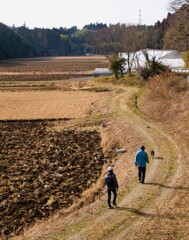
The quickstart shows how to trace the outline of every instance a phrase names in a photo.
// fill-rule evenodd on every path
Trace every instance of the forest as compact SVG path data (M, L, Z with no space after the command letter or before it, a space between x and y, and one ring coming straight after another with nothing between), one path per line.
M91 23L85 26L81 29L79 29L75 26L68 28L62 27L58 29L54 28L50 29L46 28L38 28L30 29L25 25L18 27L13 26L9 27L2 23L0 23L0 59L23 58L30 57L53 56L70 56L102 54L107 55L113 53L122 51L124 52L133 48L133 39L135 42L135 50L143 48L160 49L173 49L178 50L181 52L188 51L189 47L189 19L188 17L189 5L185 4L178 10L173 13L168 13L167 17L161 23L160 21L156 22L154 26L118 24L108 26L102 23Z

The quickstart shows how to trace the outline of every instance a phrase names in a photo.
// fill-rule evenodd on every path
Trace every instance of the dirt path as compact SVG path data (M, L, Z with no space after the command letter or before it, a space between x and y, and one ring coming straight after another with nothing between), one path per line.
M115 170L119 177L121 184L121 188L118 194L118 208L110 210L106 208L106 199L103 197L92 204L78 211L71 215L59 217L58 219L51 221L45 228L37 229L45 232L42 234L29 232L34 236L30 239L55 239L60 240L64 239L69 240L81 239L83 240L92 239L96 240L101 239L177 239L187 239L178 237L183 233L172 231L180 219L176 218L169 203L175 194L176 185L181 173L180 166L178 163L181 158L180 149L170 136L160 129L161 127L143 118L139 115L133 113L129 108L127 104L131 96L139 90L135 88L128 88L121 93L116 94L109 103L109 107L112 111L113 121L119 131L113 133L116 137L120 138L127 134L132 133L126 138L131 140L131 148L133 145L132 141L136 140L136 144L145 144L148 150L155 149L155 159L150 159L150 163L147 171L146 184L142 185L137 183L136 175L136 169L126 171L130 178L126 180L129 182L121 181L125 176L125 155L119 155L115 164ZM133 159L136 149L132 149L128 149L128 164L130 167L133 163ZM48 225L52 227L53 231L48 230ZM27 235L24 239L27 239Z
M111 104L111 108L114 110L117 117L122 119L122 129L124 132L124 124L129 125L135 133L137 138L138 135L144 138L144 143L155 150L157 158L150 163L147 173L146 184L144 185L135 184L131 190L123 199L120 203L117 209L104 211L100 214L96 213L93 217L88 220L88 225L83 228L75 234L65 239L68 239L125 239L134 239L133 233L137 228L149 226L150 221L156 221L159 217L159 209L162 202L164 202L171 193L171 189L167 190L174 180L172 176L176 174L176 171L171 171L174 164L176 164L176 159L178 158L177 147L170 137L169 137L156 126L132 113L126 103L131 95L137 90L133 88L128 91L118 95L114 98ZM171 216L161 216L161 217L171 221ZM166 186L166 188L159 187L162 185ZM134 234L136 239L140 238L138 237Z

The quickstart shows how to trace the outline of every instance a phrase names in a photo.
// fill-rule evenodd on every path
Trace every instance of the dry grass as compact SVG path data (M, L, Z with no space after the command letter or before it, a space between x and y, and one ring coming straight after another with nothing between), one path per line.
M74 91L46 91L44 92L1 92L0 97L0 105L1 109L0 114L0 119L33 119L56 118L79 118L88 116L91 112L91 108L99 102L104 100L109 97L109 93L102 93Z
M182 128L186 130L187 123L188 125L187 117L189 113L188 108L188 101L187 101L189 93L189 84L187 79L183 77L180 77L174 74L165 74L165 75L154 77L148 84L143 95L143 99L140 101L139 106L145 114L150 116L159 121L169 121L174 122L178 124L185 124L186 126Z
M112 83L116 85L133 86L143 87L145 85L145 81L140 78L140 77L133 73L130 75L125 75L124 77L117 79L113 76L104 76L96 78L96 81L107 83Z
M179 76L173 73L172 74L168 73L154 77L148 84L148 88L147 89L151 95L147 96L152 99L157 98L161 98L169 100L171 100L176 97L177 97L178 93L182 93L188 91L189 89L189 85L187 79L181 76Z

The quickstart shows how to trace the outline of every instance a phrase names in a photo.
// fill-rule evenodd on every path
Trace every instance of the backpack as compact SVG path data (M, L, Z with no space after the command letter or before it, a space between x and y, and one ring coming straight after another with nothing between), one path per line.
M112 175L107 175L106 179L106 183L107 187L111 188L112 186L113 188L113 180Z

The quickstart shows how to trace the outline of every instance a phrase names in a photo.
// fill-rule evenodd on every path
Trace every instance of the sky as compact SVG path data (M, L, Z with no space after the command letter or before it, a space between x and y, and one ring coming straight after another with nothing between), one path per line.
M145 25L154 25L158 20L161 21L166 18L169 11L169 4L170 0L0 0L0 22L10 27L14 25L17 27L24 25L31 29L35 28L48 28L52 29L53 27L58 28L63 27L68 28L76 26L80 29L86 25L92 23L106 23L107 25L119 23L132 24L136 25L140 22Z

